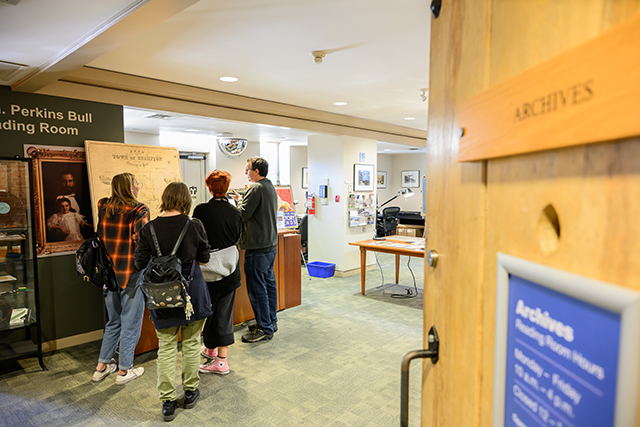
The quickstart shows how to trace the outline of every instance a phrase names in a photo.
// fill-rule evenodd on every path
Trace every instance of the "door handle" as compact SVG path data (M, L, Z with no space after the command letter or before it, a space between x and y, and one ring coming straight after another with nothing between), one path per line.
M409 422L408 418L409 410L409 369L411 361L417 358L430 358L433 365L436 364L439 358L439 340L436 327L432 326L429 331L428 336L428 348L419 350L410 351L403 357L401 369L401 427L409 427Z
M437 266L438 258L438 252L432 249L427 252L426 257L427 262L428 266L435 268Z

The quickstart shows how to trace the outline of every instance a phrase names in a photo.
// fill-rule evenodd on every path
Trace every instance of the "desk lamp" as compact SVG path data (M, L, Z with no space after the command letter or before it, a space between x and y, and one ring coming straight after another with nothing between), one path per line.
M378 210L395 199L400 196L404 196L405 199L414 195L415 194L410 188L406 188L401 190L394 196L382 204L376 207L376 232L373 238L375 240L385 240L385 236L378 236L377 231L378 233Z

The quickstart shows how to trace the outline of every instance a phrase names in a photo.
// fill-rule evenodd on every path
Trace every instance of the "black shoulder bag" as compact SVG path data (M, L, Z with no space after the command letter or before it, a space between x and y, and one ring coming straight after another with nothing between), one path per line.
M113 292L119 288L116 278L111 258L110 258L102 241L99 236L99 232L95 232L93 237L85 240L76 251L76 269L77 273L84 281L89 282L102 289L106 289ZM101 223L99 214L98 231Z
M194 264L188 281L182 274L181 260L176 254L191 222L189 219L182 230L170 255L163 256L159 245L154 226L153 221L149 223L150 229L157 255L151 258L147 266L141 273L138 280L146 299L146 307L150 310L169 308L184 308L187 321L189 320L193 310L190 297L188 293L189 281L193 276Z

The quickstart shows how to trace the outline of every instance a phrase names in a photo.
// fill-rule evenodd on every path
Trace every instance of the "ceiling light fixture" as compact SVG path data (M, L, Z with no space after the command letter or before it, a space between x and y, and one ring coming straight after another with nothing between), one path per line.
M198 129L185 129L186 132L200 132L200 130Z
M415 117L405 117L404 120L415 120Z
M388 152L392 151L392 149L385 149L382 151Z
M338 102L334 102L333 105L338 106L342 106L347 105L347 102L344 102L340 101Z
M238 80L238 78L229 76L223 76L225 77L221 77L218 79L224 82L237 82Z

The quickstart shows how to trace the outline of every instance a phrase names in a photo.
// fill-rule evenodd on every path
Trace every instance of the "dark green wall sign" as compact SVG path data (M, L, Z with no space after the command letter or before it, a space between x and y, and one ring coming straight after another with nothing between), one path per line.
M13 92L8 86L0 86L0 156L25 156L25 145L76 147L84 148L84 140L124 142L123 107L119 105L104 104L86 101L27 93ZM38 263L43 341L50 341L103 329L103 311L102 294L97 288L81 281L75 273L75 262L73 253L39 258ZM8 339L12 340L14 337L0 337L0 342Z

